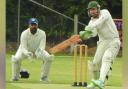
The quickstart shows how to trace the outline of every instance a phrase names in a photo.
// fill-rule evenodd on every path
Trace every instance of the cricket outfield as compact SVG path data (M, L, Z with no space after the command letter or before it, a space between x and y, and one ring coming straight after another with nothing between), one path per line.
M51 83L49 84L45 84L40 81L39 82L40 77L42 62L41 60L34 60L32 63L31 61L27 59L22 61L22 67L23 69L27 69L30 73L30 78L28 79L20 79L20 80L16 82L12 82L11 79L11 54L7 54L6 57L6 89L87 89L83 87L73 87L71 86L73 82L73 57L71 56L55 56L55 58L52 65L51 71L49 77L51 81ZM106 89L122 89L122 58L117 58L114 64L113 65L113 70L108 82L107 83ZM90 57L89 56L89 60L94 58ZM90 78L87 80L90 81Z

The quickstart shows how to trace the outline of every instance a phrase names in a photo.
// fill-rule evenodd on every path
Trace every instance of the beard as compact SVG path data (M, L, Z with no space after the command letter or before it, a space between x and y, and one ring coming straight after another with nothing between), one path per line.
M37 32L37 28L32 28L34 29L30 29L30 31L33 35Z
M88 11L88 15L91 17L95 18L99 18L100 13L100 9L97 9L97 12L93 13L90 13L90 11Z
M98 18L99 17L99 13L98 12L94 14L90 14L90 16L94 18Z
M94 15L90 15L94 18L98 18L100 16L96 14Z

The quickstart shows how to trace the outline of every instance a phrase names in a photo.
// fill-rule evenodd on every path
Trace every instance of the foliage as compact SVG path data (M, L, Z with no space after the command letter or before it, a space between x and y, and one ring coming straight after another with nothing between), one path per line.
M34 17L38 18L39 22L40 22L39 26L44 30L45 30L48 38L49 40L51 37L56 39L59 38L58 40L64 39L70 36L73 32L73 21L67 19L46 9L39 6L33 3L28 0L21 0L20 23L20 35L22 31L27 28L27 22L29 18ZM48 7L66 15L72 18L74 17L74 14L78 14L79 16L79 21L83 22L83 23L87 24L89 19L87 15L87 9L86 11L87 5L90 0L34 0L44 5L48 6ZM17 18L18 12L17 14L18 8L18 0L7 0L7 2L6 7L7 5L6 12L6 16L7 18L6 25L7 23L6 28L7 33L6 35L7 41L17 41ZM112 14L113 18L122 18L122 0L98 0L101 6L101 8L107 8L110 12ZM83 26L79 26L79 30L84 28Z

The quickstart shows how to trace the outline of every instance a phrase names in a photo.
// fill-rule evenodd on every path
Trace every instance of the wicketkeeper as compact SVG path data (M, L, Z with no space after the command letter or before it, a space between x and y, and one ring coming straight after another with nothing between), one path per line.
M44 62L43 67L43 71L42 71L40 80L44 81L49 82L48 77L52 62L54 55L50 55L45 49L46 41L46 35L44 31L38 28L38 20L36 18L32 18L30 19L29 20L29 26L26 30L22 32L20 40L20 45L15 55L12 55L12 80L15 81L19 80L19 75L21 67L21 63L24 58L29 58L30 60L34 57L32 56L36 56L38 58L43 60Z
M99 3L95 1L91 1L89 2L87 10L88 10L88 14L91 19L88 25L88 26L85 27L85 31L81 31L80 33L80 37L85 40L89 38L97 35L97 33L99 37L99 41L97 43L97 49L94 58L93 62L93 66L94 80L90 81L92 82L86 87L89 89L94 89L95 87L99 87L100 89L104 89L105 85L106 76L107 76L111 68L112 64L113 63L115 58L117 55L120 48L120 41L118 32L114 22L108 10L106 9L101 10L100 7Z

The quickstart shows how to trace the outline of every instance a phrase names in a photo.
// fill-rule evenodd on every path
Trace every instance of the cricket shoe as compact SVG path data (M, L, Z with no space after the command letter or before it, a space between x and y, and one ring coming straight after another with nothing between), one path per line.
M92 83L100 89L104 89L105 87L104 83L100 80L92 80Z
M42 81L44 83L50 83L51 82L48 78L47 76L42 76L44 77L41 77L40 81Z
M87 87L87 89L95 89L96 86L91 82Z
M20 79L16 78L12 78L12 81L18 81Z

